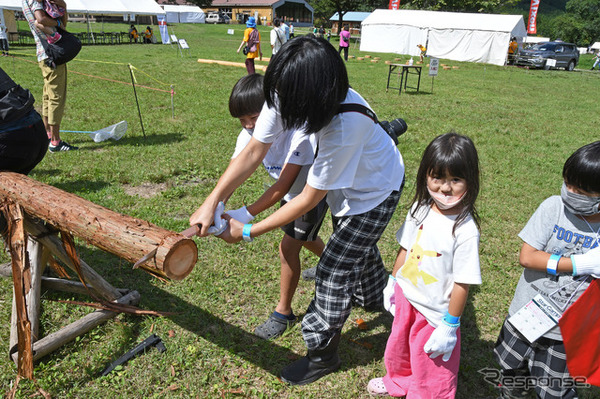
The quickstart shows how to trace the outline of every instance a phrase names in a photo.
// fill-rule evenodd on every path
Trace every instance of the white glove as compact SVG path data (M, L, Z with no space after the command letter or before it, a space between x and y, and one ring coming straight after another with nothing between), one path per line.
M453 327L446 324L442 321L438 327L433 332L424 346L425 353L431 353L430 358L434 359L440 355L443 355L442 361L446 362L450 359L453 350L457 342L457 333L458 325Z
M383 291L383 304L384 308L388 311L394 316L395 314L395 289L396 279L391 275L389 275L388 282L386 286Z
M247 224L255 218L252 214L249 213L246 207L247 206L244 206L240 208L235 210L230 210L226 212L228 215L244 224Z
M596 275L600 274L600 246L599 246L583 254L575 255L571 255L571 259L573 267L573 275L575 276L592 274Z
M207 229L208 233L217 236L224 232L228 225L228 220L222 219L221 215L223 214L225 206L223 202L220 202L215 210L214 219L214 224Z

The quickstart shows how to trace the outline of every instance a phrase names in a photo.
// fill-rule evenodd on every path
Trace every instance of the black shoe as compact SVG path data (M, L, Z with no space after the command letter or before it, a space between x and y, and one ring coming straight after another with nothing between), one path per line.
M48 148L50 152L54 153L56 152L69 151L76 150L79 148L75 146L73 146L62 140L61 140L58 145L54 146L55 145L50 144Z
M305 270L301 273L302 279L306 281L314 281L316 277L316 269L317 267L316 266Z
M308 350L307 355L301 358L284 368L281 373L281 379L285 382L291 385L304 385L314 382L322 377L338 370L341 364L337 350L340 338L340 333L336 333L332 338L329 343L324 349L314 350Z

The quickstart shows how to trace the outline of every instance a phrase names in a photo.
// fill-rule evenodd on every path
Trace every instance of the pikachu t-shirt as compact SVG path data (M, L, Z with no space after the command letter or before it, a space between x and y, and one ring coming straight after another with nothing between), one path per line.
M437 327L448 309L450 298L454 283L481 284L481 278L479 256L479 232L473 219L469 216L458 226L454 234L452 232L457 215L447 216L435 212L429 207L422 207L414 218L408 213L405 222L397 232L396 237L401 246L407 250L405 263L395 276L406 298L427 320L432 326Z

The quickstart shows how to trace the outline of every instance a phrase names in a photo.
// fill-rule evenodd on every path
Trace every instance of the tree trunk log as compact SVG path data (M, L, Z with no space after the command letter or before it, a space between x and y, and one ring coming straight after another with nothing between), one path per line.
M112 211L75 195L37 181L20 174L9 172L0 172L0 200L7 197L19 204L28 214L42 219L61 230L65 230L99 248L134 263L152 250L157 249L155 256L144 264L151 271L175 280L181 280L191 272L197 260L198 254L196 245L194 241L174 232L161 228L146 221Z

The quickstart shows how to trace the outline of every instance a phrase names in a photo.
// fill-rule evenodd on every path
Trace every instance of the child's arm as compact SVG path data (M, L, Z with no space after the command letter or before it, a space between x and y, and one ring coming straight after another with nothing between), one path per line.
M283 167L278 180L256 201L247 207L249 213L255 216L266 209L268 209L282 199L288 192L300 172L302 165L291 164L287 163Z
M450 358L458 340L457 335L457 331L460 325L460 316L461 316L468 297L469 285L461 283L455 283L451 295L447 314L442 319L442 321L433 332L424 346L424 351L433 359L443 354L442 361L447 362Z
M267 190L263 194L260 198L250 205L234 210L225 212L235 219L247 224L255 218L259 213L271 207L285 196L288 192L302 168L302 165L290 164L284 164L278 180Z
M400 247L395 263L393 268L392 275L395 278L396 275L402 266L404 265L407 253L406 249L402 247Z
M600 274L600 246L590 250L583 254L574 255L567 257L553 255L537 249L526 243L524 243L521 250L519 261L522 266L533 270L544 271L550 274L556 275L558 273L571 273L574 275ZM555 266L553 262L557 262Z
M54 28L58 26L58 22L54 19L49 16L44 10L35 10L34 12L35 22L40 25L44 27Z

